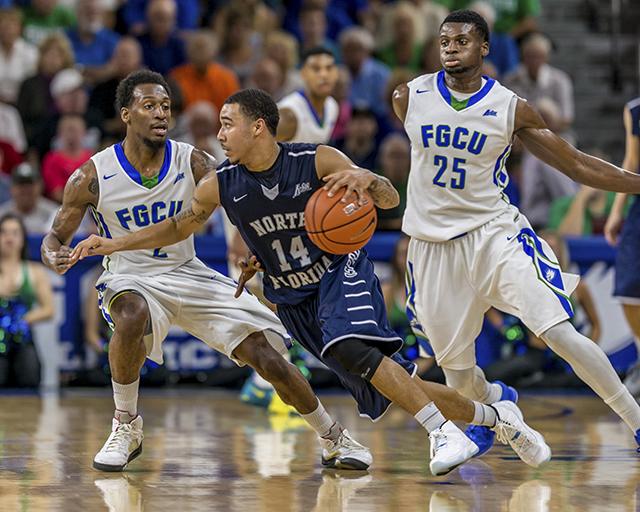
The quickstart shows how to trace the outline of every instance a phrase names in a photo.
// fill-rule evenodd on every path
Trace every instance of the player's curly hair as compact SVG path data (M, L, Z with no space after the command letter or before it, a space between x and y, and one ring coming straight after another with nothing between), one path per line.
M136 86L143 84L156 84L161 85L166 91L171 98L171 89L162 75L156 72L144 69L137 71L131 73L119 83L116 92L116 98L115 103L116 111L120 111L121 108L130 106L133 99L133 92Z
M469 23L474 25L475 29L483 39L484 42L489 42L490 31L487 22L481 15L474 11L468 10L458 10L452 12L445 18L440 27L447 23Z
M278 108L275 102L268 93L260 89L254 88L249 88L234 93L225 100L224 104L238 104L242 113L253 121L263 119L270 133L275 137L280 117Z

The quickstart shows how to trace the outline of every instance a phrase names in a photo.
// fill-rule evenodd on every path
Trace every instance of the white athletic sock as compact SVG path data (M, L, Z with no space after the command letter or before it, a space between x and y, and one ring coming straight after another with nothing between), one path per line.
M325 409L320 401L318 399L318 407L310 413L301 415L308 424L317 432L319 436L324 438L333 439L339 435L341 431L340 425L335 421L333 419Z
M489 383L487 380L487 393L485 397L481 402L485 404L492 404L500 400L502 395L502 389L500 385L495 383Z
M495 409L489 405L483 404L479 402L473 401L475 409L473 421L471 423L474 425L478 425L492 427L496 426L497 418L497 414Z
M437 407L434 402L430 402L416 413L415 418L428 432L430 432L439 428L447 421Z
M265 390L273 389L273 388L272 384L267 381L262 377L258 374L258 372L254 370L251 376L251 382L259 388Z
M567 320L544 332L541 337L552 350L568 362L580 379L588 385L615 411L634 433L640 428L640 407L619 379L606 355L599 346L578 332Z
M136 381L130 384L120 384L112 380L113 391L114 395L115 411L114 416L120 423L128 423L137 417L137 407L139 384L139 377Z

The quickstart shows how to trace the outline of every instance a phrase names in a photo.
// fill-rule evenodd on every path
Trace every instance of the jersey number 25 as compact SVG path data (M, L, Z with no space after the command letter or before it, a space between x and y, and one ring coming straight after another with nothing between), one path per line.
M450 188L455 189L464 189L465 186L466 170L462 165L467 163L465 159L453 157L450 175ZM447 183L443 178L445 173L449 167L449 159L445 156L439 155L435 155L434 160L434 164L438 169L433 179L434 184L440 187L447 188Z

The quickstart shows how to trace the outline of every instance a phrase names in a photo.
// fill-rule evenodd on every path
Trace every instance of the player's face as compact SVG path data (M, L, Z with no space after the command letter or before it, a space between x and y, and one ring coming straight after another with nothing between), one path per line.
M135 87L133 94L133 99L129 108L123 108L122 118L130 131L140 137L145 145L154 148L162 147L166 142L169 124L171 117L171 101L164 87L158 84L142 84Z
M338 69L336 65L335 60L332 56L324 54L311 56L307 59L301 71L301 75L310 92L315 96L326 97L330 95L334 89L338 78Z
M227 157L231 163L242 163L245 156L252 150L253 144L254 134L252 129L253 123L241 112L239 104L224 104L220 113L220 120L221 126L219 131L217 137Z
M463 74L477 69L481 67L483 58L488 54L489 46L476 31L474 25L469 23L445 23L441 28L439 40L440 44L440 60L444 69L448 74L455 75Z

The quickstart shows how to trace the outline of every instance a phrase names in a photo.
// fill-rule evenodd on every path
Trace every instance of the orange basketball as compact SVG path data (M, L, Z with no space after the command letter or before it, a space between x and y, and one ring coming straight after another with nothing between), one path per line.
M306 229L312 242L322 250L334 254L346 254L362 248L370 239L376 229L377 221L377 214L373 200L369 194L365 192L363 205L359 206L355 194L348 203L341 202L343 190L338 191L333 197L329 197L327 191L320 187L310 198L305 208L305 219Z

